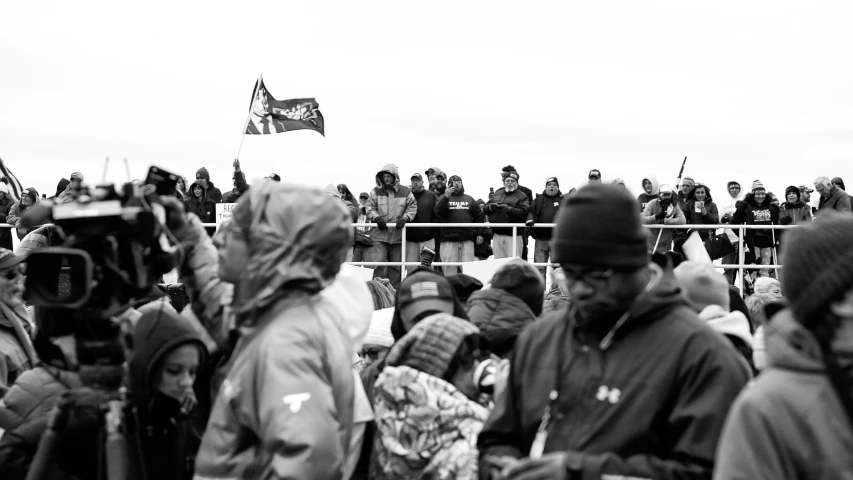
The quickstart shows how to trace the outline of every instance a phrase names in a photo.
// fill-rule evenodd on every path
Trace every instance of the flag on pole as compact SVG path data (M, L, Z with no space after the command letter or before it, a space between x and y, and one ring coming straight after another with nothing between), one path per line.
M257 81L253 92L249 116L244 133L252 135L271 134L304 129L314 130L324 136L324 119L322 114L319 110L319 105L314 98L277 100L270 94L265 86L261 75Z
M9 188L9 192L12 197L14 197L15 201L19 201L24 190L21 184L17 178L6 165L0 157L0 175L6 178Z

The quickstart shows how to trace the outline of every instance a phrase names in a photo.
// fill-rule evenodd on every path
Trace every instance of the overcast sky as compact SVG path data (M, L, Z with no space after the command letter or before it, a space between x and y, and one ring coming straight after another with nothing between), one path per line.
M131 6L117 2L5 2L0 9L0 156L26 185L52 196L57 181L79 169L91 180L101 180L104 156L112 157L109 180L126 180L121 158L129 158L134 178L143 178L151 163L193 178L197 167L207 166L220 189L230 188L231 161L237 153L255 79L262 72L270 93L279 99L315 96L326 119L326 139L311 130L246 138L240 158L250 179L274 172L299 183L347 183L355 194L374 185L374 174L386 163L396 163L405 179L431 165L460 176L475 199L500 186L500 168L511 163L519 169L522 184L541 192L547 176L558 175L563 191L584 181L590 168L600 168L606 180L621 176L637 194L641 176L652 173L673 182L683 157L689 156L685 173L709 184L720 200L727 180L736 179L746 184L758 178L779 194L788 185L810 182L817 175L841 176L853 183L853 28L853 1L813 1L615 2L221 2L143 2Z

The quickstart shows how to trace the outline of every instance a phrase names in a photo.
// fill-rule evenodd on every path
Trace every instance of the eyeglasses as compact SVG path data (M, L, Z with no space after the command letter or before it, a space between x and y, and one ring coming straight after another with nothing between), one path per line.
M570 286L576 282L580 281L593 288L600 288L605 286L614 273L614 269L596 270L589 270L571 271L564 268L563 272L567 285Z
M10 281L16 279L21 273L20 268L14 268L7 270L3 275L6 279Z
M371 359L371 361L377 361L379 357L387 348L383 347L375 347L371 348L366 348L361 351L362 357Z

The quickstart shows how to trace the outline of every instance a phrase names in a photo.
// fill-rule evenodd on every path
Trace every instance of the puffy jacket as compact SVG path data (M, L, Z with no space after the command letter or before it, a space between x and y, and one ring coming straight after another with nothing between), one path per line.
M495 193L491 200L487 202L484 208L484 213L489 216L489 222L493 224L504 223L524 223L527 219L528 213L530 209L530 201L527 195L518 188L510 194L504 188L500 188ZM494 235L505 235L509 236L513 234L513 229L510 227L492 227ZM516 228L516 234L519 235L523 234L523 228ZM504 205L506 208L499 208L498 205Z
M769 192L762 205L758 205L752 192L745 196L743 201L738 202L736 211L732 218L731 224L735 225L739 224L756 225L779 225L779 207L771 202ZM770 248L774 246L775 233L771 230L765 230L747 229L745 238L748 246L752 252L755 252L755 248Z
M210 199L217 203L222 203L222 195L221 190L214 186L214 183L208 180L208 187L206 191L206 196Z
M440 196L434 210L440 223L483 223L484 219L483 211L478 203L470 195L464 194L464 184L462 190L453 194L449 199L446 195ZM477 235L482 235L482 229L476 229L468 227L446 227L441 229L441 241L453 241L458 242L473 241Z
M819 213L826 210L835 210L839 212L851 214L851 201L846 192L837 186L833 185L830 190L830 193L828 197L821 196L818 209Z
M644 212L647 205L651 200L658 198L658 194L653 192L658 192L659 186L656 177L652 176L644 177L641 183L641 189L643 192L638 196L637 200L640 206L640 211L641 215ZM651 182L652 188L653 193L649 194L643 190L643 184L647 181Z
M720 224L720 218L717 205L713 201L709 188L703 185L707 193L706 197L704 201L704 206L706 213L696 212L695 205L696 201L695 196L695 187L688 193L685 204L687 209L684 212L688 224ZM702 241L707 240L714 231L707 229L697 230Z
M262 182L248 191L249 198L234 209L233 220L248 232L248 244L255 246L235 294L235 309L245 333L239 340L229 362L228 372L214 405L196 462L196 477L201 478L269 478L342 479L353 424L354 380L352 368L353 348L346 320L346 309L336 305L336 299L321 294L335 280L353 237L349 215L344 206L319 190L283 185L277 182Z
M518 297L504 290L494 288L474 292L469 299L467 305L468 316L471 322L479 328L484 337L488 339L493 352L499 356L506 357L513 348L519 335L524 328L535 320L536 316L529 306Z
M749 380L749 375L726 339L700 321L687 304L672 275L667 274L647 292L641 294L629 309L627 317L602 338L577 327L572 314L553 314L536 321L521 334L512 357L506 393L496 399L496 404L479 437L481 459L487 455L528 456L552 390L557 390L558 398L552 410L544 452L568 452L567 468L583 473L577 478L708 478L712 472L717 441L727 412L736 395Z
M660 199L654 199L649 202L642 216L642 223L647 224L684 225L686 221L685 215L675 202L674 196L671 206L672 210L663 220L656 219L656 215L661 212ZM656 250L651 253L664 253L671 249L674 233L674 229L657 229L651 228L649 238L649 250ZM655 248L655 243L657 243L657 247Z
M234 172L233 180L234 186L232 190L222 195L221 200L222 203L236 203L241 196L248 190L249 186L246 181L245 175L242 171Z
M782 311L764 326L765 331L768 366L749 388L744 389L735 402L727 419L719 447L714 478L719 480L844 479L853 479L853 433L845 411L827 376L820 348L814 336L792 317L790 311ZM850 349L850 340L843 342Z
M216 219L216 202L207 197L206 190L200 183L196 182L191 185L189 190L189 194L185 204L187 211L196 214L203 223L215 223ZM200 200L194 196L193 191L197 187L202 188L202 195Z
M388 164L376 174L376 187L370 192L366 207L367 217L370 222L374 222L381 217L389 228L383 231L376 227L371 229L370 233L371 239L375 242L381 242L391 244L398 244L402 242L402 231L395 229L394 225L400 218L410 223L415 218L417 211L417 204L413 195L408 187L401 185L396 165ZM386 189L381 177L387 173L393 175L395 179L393 187Z
M22 240L26 234L35 229L37 227L24 227L20 225L20 220L29 208L29 207L23 205L22 201L19 200L11 207L6 218L6 223L15 226L19 240ZM32 201L32 206L39 202L38 192L33 188L27 188L24 192L25 195L29 196Z
M544 192L536 197L532 207L529 212L527 218L528 221L533 220L534 224L543 223L553 223L563 197L563 195L559 190L555 196L549 196ZM552 235L552 227L539 227L535 226L531 231L531 236L537 240L550 240Z
M416 215L411 223L436 223L437 219L434 211L438 198L436 194L423 188L421 191L412 193L416 201L417 211ZM438 232L436 228L409 228L406 232L406 237L407 241L416 242L423 242L431 240L437 236Z
M801 201L801 195L798 187L794 186L790 186L786 189L785 196L785 202L780 205L779 216L779 223L782 225L799 224L811 221L811 207ZM789 193L795 193L798 199L792 204L787 201L787 197Z

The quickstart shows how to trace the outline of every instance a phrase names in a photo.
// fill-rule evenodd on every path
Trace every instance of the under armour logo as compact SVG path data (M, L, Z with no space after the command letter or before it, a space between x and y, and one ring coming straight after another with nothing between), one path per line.
M311 394L307 392L300 393L287 395L283 396L283 402L287 405L289 405L291 413L298 413L301 409L303 403L307 401L311 398Z
M606 386L600 386L598 391L596 397L599 401L603 401L607 400L612 404L616 404L619 400L621 395L621 391L616 388L611 389Z
M559 202L555 202L554 201L553 206L557 207L559 206Z

